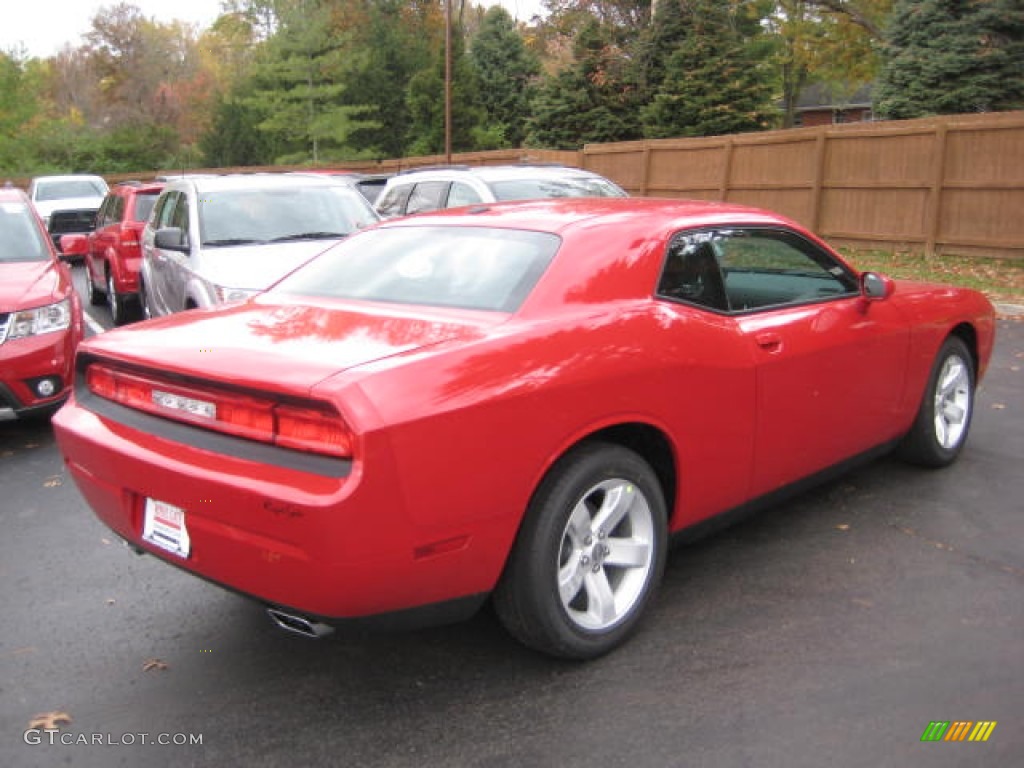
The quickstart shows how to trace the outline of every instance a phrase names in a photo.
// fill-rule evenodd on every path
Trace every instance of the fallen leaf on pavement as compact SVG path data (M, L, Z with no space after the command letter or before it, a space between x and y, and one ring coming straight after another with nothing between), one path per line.
M70 715L61 711L52 711L35 715L29 723L29 729L58 730L61 723L68 724L73 721Z

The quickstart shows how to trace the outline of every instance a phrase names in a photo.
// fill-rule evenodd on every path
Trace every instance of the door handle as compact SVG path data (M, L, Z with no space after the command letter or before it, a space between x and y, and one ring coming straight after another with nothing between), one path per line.
M781 337L774 333L766 332L756 334L755 339L758 346L770 353L778 353L782 348L782 341Z

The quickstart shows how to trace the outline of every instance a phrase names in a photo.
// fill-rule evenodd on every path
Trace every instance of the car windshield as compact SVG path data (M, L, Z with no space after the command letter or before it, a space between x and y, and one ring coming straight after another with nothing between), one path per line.
M0 262L42 261L50 258L49 248L34 218L34 214L25 203L13 202L2 202L0 206Z
M276 285L273 291L300 295L507 312L515 311L536 283L560 245L560 238L548 233L481 227L421 227L375 228L330 249Z
M107 193L99 182L87 179L73 179L69 180L60 180L37 182L35 198L39 202L72 198L87 197L102 197Z
M199 225L202 244L206 246L278 242L308 239L328 239L341 238L377 221L375 213L362 196L347 187L323 185L306 187L256 188L215 191L201 195L199 202Z
M561 178L559 179L519 179L490 182L490 186L497 200L504 201L572 197L623 197L625 192L606 180L595 178Z

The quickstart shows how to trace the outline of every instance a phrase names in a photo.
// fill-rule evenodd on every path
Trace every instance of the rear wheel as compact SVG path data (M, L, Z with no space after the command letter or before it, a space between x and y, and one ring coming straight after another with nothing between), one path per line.
M943 344L936 357L915 423L900 446L900 456L910 462L924 466L941 467L952 463L958 456L966 442L973 413L975 382L973 359L964 341L952 335Z
M650 466L636 453L617 445L596 443L582 446L563 458L545 478L531 503L507 565L493 598L497 614L508 631L525 645L555 656L578 659L593 658L614 649L632 632L660 582L666 558L666 509L660 486Z
M113 323L116 326L123 325L131 319L131 303L127 300L124 295L117 292L112 273L108 273L106 280L107 291L106 292L107 303L110 311Z
M87 261L85 265L86 297L90 305L95 306L101 306L104 302L104 297L102 293L95 288L92 273Z

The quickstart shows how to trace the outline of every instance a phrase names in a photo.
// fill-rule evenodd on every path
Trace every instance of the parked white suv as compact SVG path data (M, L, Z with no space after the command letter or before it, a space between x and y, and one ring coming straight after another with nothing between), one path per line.
M279 279L349 234L380 220L368 201L353 188L325 178L283 174L235 174L231 175L185 177L166 184L143 231L140 295L144 316L152 317L244 298L264 290Z
M475 167L461 166L431 167L406 171L390 178L376 203L377 212L384 218L389 218L466 205L504 201L567 197L626 197L627 193L611 181L595 173L571 167L543 165L512 165Z

